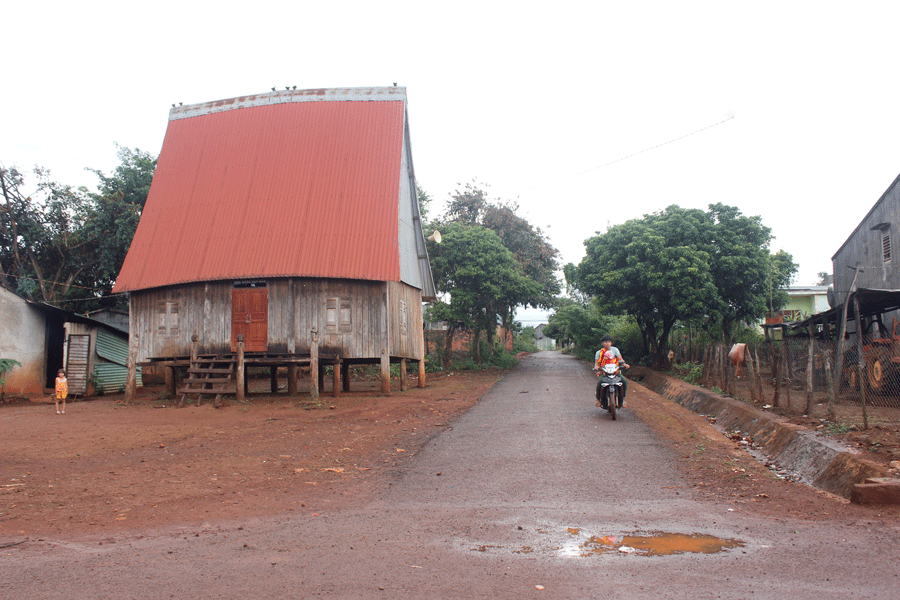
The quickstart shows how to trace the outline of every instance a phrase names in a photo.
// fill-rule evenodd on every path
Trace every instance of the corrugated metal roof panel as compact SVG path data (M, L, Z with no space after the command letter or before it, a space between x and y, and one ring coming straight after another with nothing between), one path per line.
M97 329L96 352L99 357L109 361L123 366L127 366L128 356L128 344L125 339L119 338L101 329Z
M96 362L93 374L95 385L102 389L98 389L95 391L106 393L117 393L125 389L127 378L128 368L114 363ZM139 366L137 369L136 382L136 387L142 387L142 370Z
M395 92L384 100L349 100L307 101L253 104L202 114L193 106L173 111L145 209L114 290L121 292L189 282L256 277L300 276L399 281L398 202L402 145L405 125L405 96Z

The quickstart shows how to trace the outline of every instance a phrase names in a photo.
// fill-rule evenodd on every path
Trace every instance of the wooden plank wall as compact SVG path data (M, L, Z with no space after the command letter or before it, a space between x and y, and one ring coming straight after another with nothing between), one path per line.
M402 357L419 359L424 358L424 339L421 290L399 282L388 282L388 304L390 312L390 355Z
M383 347L393 356L421 359L423 348L421 338L422 316L421 291L405 284L351 280L293 278L268 280L268 353L308 353L310 329L318 329L320 352L338 351L346 358L379 358ZM138 362L167 357L190 355L191 335L198 334L200 354L229 353L231 337L231 301L232 281L193 284L131 293L132 320L139 335ZM328 320L329 299L338 311L349 317L349 322ZM406 305L405 328L401 308L401 301Z

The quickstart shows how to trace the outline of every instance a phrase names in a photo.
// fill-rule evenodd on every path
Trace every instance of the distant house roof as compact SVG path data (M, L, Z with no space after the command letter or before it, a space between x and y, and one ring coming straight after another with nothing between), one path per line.
M318 277L406 282L423 290L423 296L435 295L417 206L408 136L405 87L283 91L173 108L146 206L113 291L122 292L193 282L232 279L287 277Z

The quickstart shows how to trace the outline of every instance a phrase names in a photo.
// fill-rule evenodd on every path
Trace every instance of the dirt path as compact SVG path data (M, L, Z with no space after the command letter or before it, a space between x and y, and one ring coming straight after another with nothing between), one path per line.
M894 598L897 578L889 566L899 560L897 510L861 508L800 485L779 480L699 417L633 384L626 409L615 423L593 406L591 371L573 359L554 352L532 355L494 387L494 375L437 378L428 389L385 397L353 398L312 410L284 404L197 410L196 424L179 410L125 407L87 416L79 437L57 425L56 436L70 439L63 447L80 454L92 451L87 432L97 431L97 452L90 474L112 486L92 503L112 502L69 526L88 481L72 487L72 511L52 505L52 495L39 491L64 481L32 475L54 467L20 457L5 480L26 468L33 469L16 499L43 496L43 504L34 503L51 527L22 511L4 520L3 541L25 543L4 549L0 585L1 597L84 598L159 597L188 598L268 597L541 598L848 598ZM619 552L626 536L655 535L710 536L733 544L729 550L656 556ZM108 431L122 429L118 414L143 415L112 445ZM152 508L153 497L166 492L173 496ZM16 433L22 446L36 446L27 435ZM39 418L62 422L44 411ZM120 471L135 488L123 486ZM150 493L139 485L151 479Z
M52 402L44 398L0 406L0 425L4 459L0 463L0 542L47 535L74 537L134 532L151 528L304 511L314 512L325 505L341 505L345 499L369 495L379 482L430 438L472 405L498 380L500 372L430 375L428 386L388 396L375 392L375 382L354 382L353 391L336 399L325 395L319 401L255 395L248 404L215 409L210 405L174 409L162 396L161 388L142 389L135 405L123 406L121 395L68 404L65 416L55 414Z

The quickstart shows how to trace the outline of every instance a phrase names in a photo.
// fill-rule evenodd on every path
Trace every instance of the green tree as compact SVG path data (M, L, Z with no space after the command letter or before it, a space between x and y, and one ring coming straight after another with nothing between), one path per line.
M118 147L120 162L111 177L90 168L100 179L98 190L90 193L85 187L75 188L52 180L48 171L39 167L33 169L38 183L32 192L25 192L25 177L16 168L0 169L3 196L0 211L0 275L5 285L23 295L83 312L101 306L125 306L124 299L110 296L111 289L132 240L149 188L156 160L145 152Z
M13 288L27 297L51 303L59 303L68 295L76 279L93 264L95 247L92 239L84 235L82 225L90 210L90 203L84 192L51 180L49 171L36 166L34 172L38 181L34 194L26 194L23 190L25 177L15 168L0 170L4 205L0 220L0 228L3 238L0 242L0 261L5 280L15 279Z
M787 284L796 268L789 254L781 252L773 256L768 250L772 232L763 226L759 217L746 217L737 208L715 203L706 211L671 206L664 210L624 223L586 241L587 255L577 269L578 286L595 297L612 313L629 314L634 318L655 364L662 364L671 330L680 321L697 321L720 330L724 342L730 343L739 322L755 322L765 314L767 299L776 297L773 291Z
M533 226L525 219L516 214L518 206L514 204L489 204L483 211L482 224L496 233L500 238L506 248L510 250L522 269L523 274L538 285L530 287L535 291L532 296L515 298L516 304L511 304L503 308L501 316L504 329L511 329L515 307L521 305L545 308L551 308L560 290L560 284L556 272L559 267L559 252L551 244L541 229Z
M430 212L430 207L433 197L429 194L417 183L416 186L418 204L423 230L428 228L428 216Z
M718 299L709 265L710 255L694 246L699 234L707 224L703 211L682 209L673 206L662 212L626 222L586 241L586 256L578 266L578 286L593 296L606 313L631 315L639 327L644 343L655 363L659 363L668 350L668 337L672 328L679 320L699 316L716 304Z
M770 254L769 246L772 239L771 229L762 224L761 217L742 215L739 209L719 203L709 207L710 235L704 247L710 249L712 274L719 297L719 302L713 313L717 316L723 339L726 344L732 343L736 326L742 322L756 322L767 313L767 304L774 303L779 309L787 300L787 294L783 290L790 282L797 269L790 254L782 251L774 255Z
M117 150L117 156L120 162L109 176L96 169L87 169L95 174L101 180L96 196L108 198L119 198L123 205L136 205L142 210L146 202L157 163L158 158L147 152L136 148L132 149L116 144Z
M471 226L482 226L493 231L512 254L526 280L527 285L518 286L515 293L508 293L503 297L496 298L496 311L504 331L513 330L515 309L519 306L551 307L560 291L560 285L556 272L559 267L559 253L550 243L544 232L516 213L518 206L514 203L489 200L485 186L474 180L452 194L442 223L431 223L443 230L450 224L455 223ZM493 335L493 326L487 330L489 337Z
M472 225L481 223L483 215L489 204L487 193L483 185L474 180L465 184L462 190L456 190L451 196L446 212L446 220Z
M453 222L442 225L442 244L432 244L429 248L436 288L441 295L449 295L449 300L436 303L431 309L429 318L447 321L451 328L448 337L448 344L456 327L463 325L472 329L474 359L479 363L484 362L480 352L480 333L487 332L488 340L492 340L498 317L507 306L518 304L520 298L530 297L536 293L537 284L523 274L521 267L496 233L482 226ZM449 363L449 346L444 359Z

